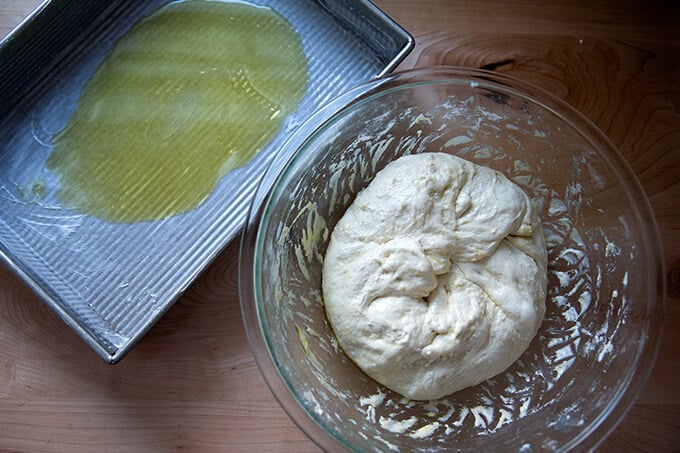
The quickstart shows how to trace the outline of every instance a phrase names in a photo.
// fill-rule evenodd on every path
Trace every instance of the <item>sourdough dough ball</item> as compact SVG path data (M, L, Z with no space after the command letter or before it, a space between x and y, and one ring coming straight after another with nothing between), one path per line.
M342 349L365 373L389 388L411 399L424 400L435 399L479 383L504 371L526 350L541 324L545 311L547 276L546 248L542 226L530 199L521 189L500 173L444 153L425 153L402 157L387 165L358 196L334 228L324 262L322 286L327 316Z

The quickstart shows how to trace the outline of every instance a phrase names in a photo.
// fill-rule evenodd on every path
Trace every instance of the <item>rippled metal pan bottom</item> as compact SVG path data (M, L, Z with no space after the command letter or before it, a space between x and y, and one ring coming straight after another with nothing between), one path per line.
M45 2L0 44L0 255L104 360L117 363L152 326L206 266L239 234L258 179L278 148L294 128L321 104L350 87L393 69L413 47L413 39L368 1L324 0L255 0L248 2L271 7L290 22L299 35L309 64L309 83L303 101L268 145L247 165L226 175L205 203L192 211L163 220L116 225L64 208L56 201L32 201L24 191L32 176L43 167L52 147L48 137L61 129L73 111L82 88L114 44L133 24L168 1L52 1Z

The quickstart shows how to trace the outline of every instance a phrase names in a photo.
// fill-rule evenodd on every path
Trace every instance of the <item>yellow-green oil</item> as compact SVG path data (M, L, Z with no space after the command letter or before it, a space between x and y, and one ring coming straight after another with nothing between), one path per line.
M45 165L59 176L57 195L62 203L79 211L112 222L135 222L161 219L194 209L205 201L226 173L245 164L277 134L287 114L295 110L305 93L308 78L307 65L299 37L288 22L273 10L246 4L215 1L185 0L168 4L142 20L116 42L111 51L84 87L75 111L62 131L53 138L53 149Z

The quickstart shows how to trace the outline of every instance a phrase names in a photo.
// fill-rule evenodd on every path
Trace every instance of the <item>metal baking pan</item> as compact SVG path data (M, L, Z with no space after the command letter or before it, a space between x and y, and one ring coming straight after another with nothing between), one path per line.
M0 44L0 257L19 275L72 327L103 360L115 364L131 349L191 283L240 231L257 182L274 154L293 129L324 102L352 86L392 70L412 50L414 38L368 1L328 0L252 0L248 3L270 7L290 22L299 36L308 62L309 80L306 93L297 110L287 118L283 128L247 165L226 175L206 202L195 210L163 220L134 223L110 223L61 207L57 201L27 201L25 186L37 172L45 172L44 163L51 150L50 136L62 129L76 105L81 89L119 38L139 20L168 1L97 0L85 2L74 0L46 0Z

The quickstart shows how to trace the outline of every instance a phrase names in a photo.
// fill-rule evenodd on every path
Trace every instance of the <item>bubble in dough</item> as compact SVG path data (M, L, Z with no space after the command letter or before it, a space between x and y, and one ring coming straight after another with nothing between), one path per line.
M339 343L347 355L367 374L385 386L411 399L422 400L436 399L481 382L506 370L525 351L536 334L544 316L547 279L547 255L542 224L527 194L499 172L444 153L425 153L404 156L388 164L357 197L334 228L324 261L322 286L326 313Z

